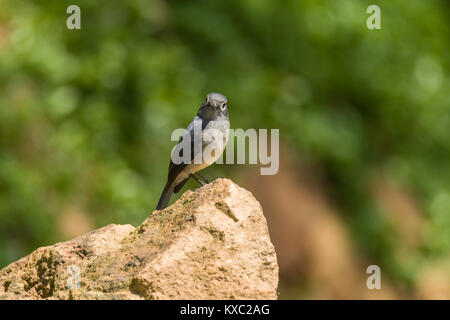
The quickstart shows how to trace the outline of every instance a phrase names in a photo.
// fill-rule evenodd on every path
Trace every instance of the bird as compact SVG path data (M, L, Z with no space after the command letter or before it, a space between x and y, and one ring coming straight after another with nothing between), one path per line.
M207 94L205 101L201 105L197 114L187 127L175 148L170 161L168 172L168 178L157 205L156 210L162 210L166 208L173 193L178 193L183 187L189 178L192 178L202 185L210 182L198 172L215 162L222 154L228 141L228 136L230 125L228 113L227 99L223 94L212 92ZM205 157L205 150L210 151ZM179 158L185 156L181 162ZM185 150L189 152L184 153ZM197 174L201 179L196 176Z

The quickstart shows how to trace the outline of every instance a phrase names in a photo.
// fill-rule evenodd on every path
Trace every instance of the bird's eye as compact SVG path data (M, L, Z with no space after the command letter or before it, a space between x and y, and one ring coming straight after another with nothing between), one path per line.
M221 105L221 109L222 111L226 109L227 105L226 103L225 103Z

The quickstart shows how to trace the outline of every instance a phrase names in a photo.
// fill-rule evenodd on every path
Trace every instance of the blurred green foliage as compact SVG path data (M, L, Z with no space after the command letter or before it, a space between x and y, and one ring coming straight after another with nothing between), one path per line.
M38 247L62 240L56 225L60 211L73 205L90 213L97 227L109 223L140 223L154 208L166 178L172 129L187 126L207 92L217 91L229 96L232 128L280 128L281 138L296 149L296 153L322 170L336 202L342 207L355 241L366 254L387 266L392 277L408 285L420 263L431 256L439 257L448 254L450 246L450 55L450 5L448 1L285 0L172 1L156 0L38 1L2 0L0 14L0 268ZM413 253L411 259L401 260L393 253L399 237L381 215L369 189L374 172L395 182L413 193L430 223L425 246ZM75 3L81 7L81 30L66 29L66 6ZM368 30L366 8L374 2L381 7L381 30ZM233 168L214 166L215 174L237 175Z

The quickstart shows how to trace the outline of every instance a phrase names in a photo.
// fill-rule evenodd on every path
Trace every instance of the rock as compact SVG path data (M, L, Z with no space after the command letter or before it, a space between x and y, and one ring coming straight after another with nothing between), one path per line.
M270 241L266 222L261 207L252 194L227 179L218 179L193 192L188 190L171 206L162 211L154 211L137 229L130 225L109 225L78 237L72 240L37 249L29 255L0 270L0 299L277 299L278 267L274 247Z

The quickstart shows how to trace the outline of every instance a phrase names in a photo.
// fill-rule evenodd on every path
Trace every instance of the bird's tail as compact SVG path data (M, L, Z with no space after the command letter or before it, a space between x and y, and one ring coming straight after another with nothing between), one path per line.
M156 210L162 210L167 207L169 201L173 192L173 188L169 184L169 182L167 182L162 193L156 208Z

